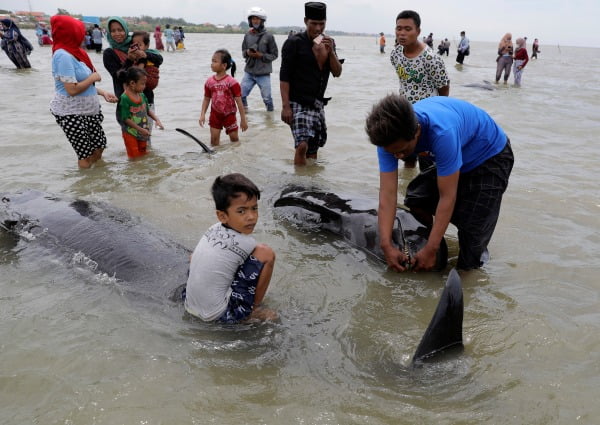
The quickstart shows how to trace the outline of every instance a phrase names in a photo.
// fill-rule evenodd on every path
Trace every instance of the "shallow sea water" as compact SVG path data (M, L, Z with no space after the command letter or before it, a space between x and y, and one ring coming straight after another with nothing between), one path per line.
M374 101L399 87L387 55L379 55L375 37L336 37L340 57L346 58L342 77L330 80L328 94L334 98L326 109L330 137L315 164L295 170L290 129L281 122L277 71L272 78L276 112L265 112L257 87L250 96L249 129L236 144L223 140L215 155L207 156L192 140L174 131L177 126L188 130L208 144L210 132L197 124L212 51L226 46L241 65L241 36L188 34L186 51L166 54L156 95L156 111L167 129L153 132L153 152L141 161L128 162L111 105L102 102L109 145L102 163L88 171L77 170L75 155L47 109L53 93L50 48L36 48L31 56L33 70L16 72L4 54L0 58L0 193L32 188L75 198L106 201L126 209L191 249L207 227L216 220L209 188L216 175L243 171L263 189L256 238L274 247L278 261L265 304L280 312L280 322L232 327L217 326L186 319L179 304L136 301L127 295L121 283L25 241L14 247L6 236L0 236L0 418L1 424L208 424L404 424L421 423L594 424L600 415L598 381L600 369L600 254L600 203L596 181L600 104L598 49L544 46L538 60L526 66L522 88L499 85L492 91L464 86L494 79L495 44L475 42L464 66L456 67L453 56L444 59L451 79L451 95L484 107L503 127L511 138L516 161L492 243L490 264L463 279L465 353L413 370L409 361L433 313L447 273L397 274L331 235L301 232L274 215L273 202L286 184L315 185L333 192L377 200L378 176L376 156L363 131L364 119ZM104 78L98 86L108 90L113 86L98 54L90 55ZM451 257L458 255L454 229L447 233ZM403 186L415 175L416 170L401 171Z

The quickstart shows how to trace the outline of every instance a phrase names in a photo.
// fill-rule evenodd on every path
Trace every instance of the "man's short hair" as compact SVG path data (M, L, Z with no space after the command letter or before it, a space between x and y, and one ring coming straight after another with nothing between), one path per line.
M371 143L377 146L385 147L400 140L409 141L415 137L418 125L418 122L411 103L405 97L398 94L389 94L374 105L366 119L365 130Z
M415 22L416 28L420 28L421 20L420 16L419 15L416 11L410 10L405 10L400 12L397 16L396 21L400 19L411 19Z
M238 173L233 173L226 175L217 177L212 186L211 191L215 204L216 210L222 211L226 211L231 204L231 200L240 197L243 193L250 199L255 197L260 200L260 191L254 183L242 174Z

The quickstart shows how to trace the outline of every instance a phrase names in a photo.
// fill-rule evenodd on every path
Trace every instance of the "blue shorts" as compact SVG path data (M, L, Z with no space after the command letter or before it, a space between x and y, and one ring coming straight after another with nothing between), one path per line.
M251 254L246 261L240 266L236 272L231 286L232 292L226 309L222 315L217 319L217 322L226 323L237 323L246 319L252 312L255 296L256 285L264 264L254 257Z

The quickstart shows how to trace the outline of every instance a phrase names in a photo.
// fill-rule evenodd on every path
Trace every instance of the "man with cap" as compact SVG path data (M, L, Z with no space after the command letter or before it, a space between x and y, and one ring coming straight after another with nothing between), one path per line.
M295 149L294 165L306 165L306 158L317 159L317 150L325 144L327 137L327 131L324 112L324 107L329 99L324 97L330 73L335 77L341 76L342 65L336 53L334 40L323 34L326 22L326 5L321 2L306 2L305 7L305 16L304 21L306 30L287 39L282 48L282 61L280 71L280 89L282 101L281 119L290 126L294 137Z
M270 75L272 72L272 63L278 56L278 48L273 35L266 30L264 24L267 18L266 12L261 7L252 7L248 12L248 23L250 28L244 37L242 45L242 53L246 62L244 76L241 84L242 92L242 101L244 108L248 108L247 97L256 84L259 86L262 98L268 112L274 110L271 92L271 86Z

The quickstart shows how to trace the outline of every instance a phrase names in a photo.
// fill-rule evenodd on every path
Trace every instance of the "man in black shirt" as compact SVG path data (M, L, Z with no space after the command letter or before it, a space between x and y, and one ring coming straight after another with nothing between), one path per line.
M282 61L280 71L280 89L282 100L282 109L281 116L283 121L290 125L295 143L294 165L305 165L307 158L316 158L318 149L325 144L327 137L324 108L328 100L324 96L330 73L335 77L341 76L342 66L336 54L334 40L323 34L326 22L326 4L319 2L306 2L305 7L305 19L306 31L288 38L282 47Z

